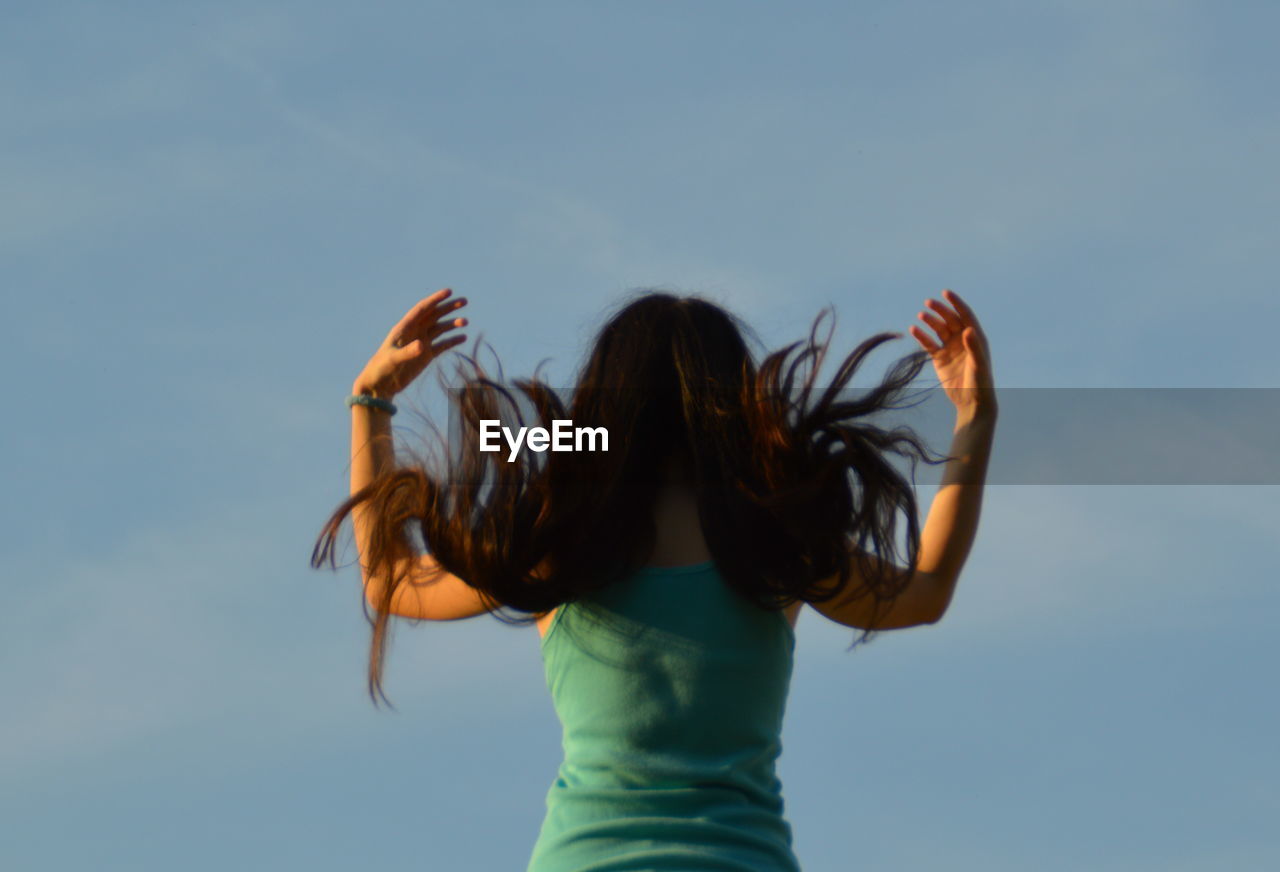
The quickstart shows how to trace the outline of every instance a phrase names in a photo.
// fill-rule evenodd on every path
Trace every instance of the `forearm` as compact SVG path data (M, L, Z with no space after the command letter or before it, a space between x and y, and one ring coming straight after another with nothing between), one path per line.
M947 463L939 489L932 502L922 533L917 568L935 577L943 587L943 612L949 603L975 537L980 515L981 504L996 422L995 411L988 414L962 414L957 417L950 453L954 458Z
M352 428L351 435L350 488L352 496L380 476L395 466L395 455L391 427L391 417L388 412L360 404L351 405ZM368 576L367 571L370 529L368 521L367 504L362 503L353 509L352 514L354 536L368 592ZM355 383L352 393L369 393L378 397L377 392Z

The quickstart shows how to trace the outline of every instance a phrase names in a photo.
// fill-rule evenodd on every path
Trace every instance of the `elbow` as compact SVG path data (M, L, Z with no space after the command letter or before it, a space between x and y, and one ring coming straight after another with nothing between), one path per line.
M385 603L386 593L385 585L377 583L367 577L364 582L364 598L370 609L376 613L391 612L389 604Z
M950 607L955 584L955 579L948 580L944 579L941 583L926 623L931 626L940 623Z

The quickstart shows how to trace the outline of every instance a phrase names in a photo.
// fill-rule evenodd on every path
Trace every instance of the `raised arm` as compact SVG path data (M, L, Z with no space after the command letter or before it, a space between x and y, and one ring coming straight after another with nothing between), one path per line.
M898 569L899 574L911 576L891 608L881 608L876 629L896 629L938 622L948 609L963 567L975 539L998 412L988 344L974 313L952 290L943 291L953 309L932 298L925 303L931 311L917 315L936 331L939 342L932 341L918 326L913 325L910 332L931 356L940 382L957 411L949 460L923 528L915 567ZM814 609L845 626L867 629L875 602L856 573L844 593L825 603L813 603Z
M466 304L465 298L450 300L451 289L444 289L423 299L392 329L352 385L352 394L363 394L388 401L420 375L434 358L466 339L461 335L433 342L449 330L466 325L466 319L443 320L446 315ZM395 456L389 411L361 404L352 404L350 489L353 495L395 466ZM366 599L376 606L381 600L386 580L371 578L364 557L369 553L370 527L366 504L360 504L352 512L354 538L360 556ZM409 596L417 600L418 590L402 584L397 590L391 611L400 614L399 608L410 611L410 604L399 602ZM432 567L419 565L417 578Z
M392 417L387 411L355 403L351 406L352 426L351 434L350 491L354 495L378 477L394 467L395 457L390 421ZM367 504L361 503L352 509L352 519L354 538L360 558L361 572L367 599L372 605L379 601L381 592L371 578L365 557L369 552L370 530ZM352 388L353 395L363 393L383 399L389 399L357 381Z

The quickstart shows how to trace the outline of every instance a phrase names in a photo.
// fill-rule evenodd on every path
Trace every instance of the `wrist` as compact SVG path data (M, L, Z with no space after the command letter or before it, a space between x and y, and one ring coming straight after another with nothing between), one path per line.
M357 380L352 387L352 395L348 397L346 403L350 409L364 408L369 411L362 413L356 413L358 418L362 415L387 416L394 416L398 410L390 400L391 392L381 391L370 387Z
M351 393L354 395L366 394L379 399L391 400L393 396L393 392L381 389L358 380L352 384Z
M978 407L969 407L957 410L956 428L975 426L980 427L994 427L998 416L998 408L994 405L985 405Z

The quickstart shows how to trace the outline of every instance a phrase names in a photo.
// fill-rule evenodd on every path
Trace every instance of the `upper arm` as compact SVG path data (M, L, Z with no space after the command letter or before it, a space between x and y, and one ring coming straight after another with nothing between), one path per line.
M390 614L413 619L448 621L474 617L490 611L482 599L480 592L461 579L443 569L431 555L423 554L410 559L408 574L395 589L389 610ZM373 600L382 592L370 584L366 589L366 595L374 609L380 605Z
M880 605L875 630L897 629L935 623L940 620L949 603L948 588L938 576L925 572L894 567L899 584L903 584L903 577L908 576L901 593L893 602ZM850 577L846 588L835 597L825 602L809 603L814 609L836 623L859 629L869 629L876 602L873 594L867 591L856 562L851 555ZM870 563L882 571L886 563L875 555L862 551Z

